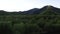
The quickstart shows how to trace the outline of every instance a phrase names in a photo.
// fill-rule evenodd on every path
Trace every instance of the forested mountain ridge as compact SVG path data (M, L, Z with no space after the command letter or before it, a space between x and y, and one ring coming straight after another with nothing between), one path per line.
M58 8L56 8L52 6L45 6L47 7L45 11L40 14L44 14L45 16L45 14L50 15L55 14L56 15L60 15L60 9Z
M34 14L38 14L46 12L48 13L48 11L56 13L60 14L58 13L60 13L60 9L52 6L47 5L49 6L44 6L43 8L37 9L37 8L33 10L32 8L30 12L30 10L26 11L24 11L28 13L26 14L30 14L30 13ZM23 12L23 13L24 13L24 12Z
M60 34L60 9L58 8L56 8L52 6L46 6L40 9L36 8L23 12L8 12L1 10L0 11L0 34L58 34L59 33Z
M4 15L13 15L16 14L14 15L25 14L30 14L28 15L34 14L38 14L50 11L51 12L50 15L52 12L55 13L60 14L60 9L52 6L47 5L49 6L45 6L42 8L34 8L26 11L20 12L22 11L16 12L9 12L2 10L0 10L0 16L1 14Z

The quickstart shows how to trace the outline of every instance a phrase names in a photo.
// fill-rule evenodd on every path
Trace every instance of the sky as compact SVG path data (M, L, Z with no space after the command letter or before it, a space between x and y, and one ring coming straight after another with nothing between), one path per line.
M0 0L0 10L11 11L24 11L34 8L42 8L43 6L50 5L60 8L60 0Z

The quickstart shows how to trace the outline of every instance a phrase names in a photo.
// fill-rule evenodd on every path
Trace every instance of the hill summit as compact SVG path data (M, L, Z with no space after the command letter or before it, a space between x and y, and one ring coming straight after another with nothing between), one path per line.
M46 5L48 6L44 6L44 7L39 9L37 8L32 9L27 11L22 12L22 14L38 14L46 12L50 11L48 12L59 13L60 13L60 9L50 5Z

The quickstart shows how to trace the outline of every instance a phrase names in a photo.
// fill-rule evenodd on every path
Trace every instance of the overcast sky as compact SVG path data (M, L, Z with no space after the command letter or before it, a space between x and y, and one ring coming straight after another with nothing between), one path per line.
M0 10L13 11L21 11L28 10L34 8L40 8L47 5L51 5L57 7L59 7L60 9L60 0L0 0Z

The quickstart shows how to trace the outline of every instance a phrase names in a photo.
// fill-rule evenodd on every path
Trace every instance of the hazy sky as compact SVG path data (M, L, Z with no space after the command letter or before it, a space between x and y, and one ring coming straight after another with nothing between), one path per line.
M51 5L57 7L59 7L60 9L60 0L0 0L0 10L13 11L21 11L28 10L34 8L40 8L46 5Z

